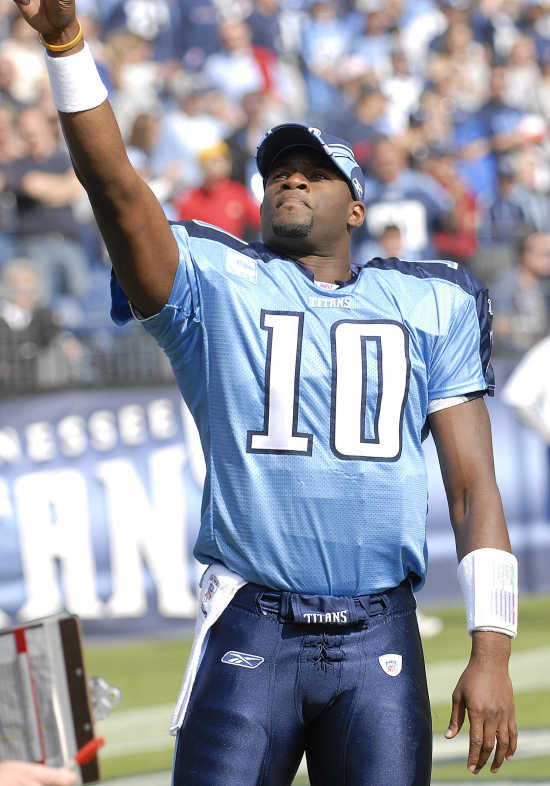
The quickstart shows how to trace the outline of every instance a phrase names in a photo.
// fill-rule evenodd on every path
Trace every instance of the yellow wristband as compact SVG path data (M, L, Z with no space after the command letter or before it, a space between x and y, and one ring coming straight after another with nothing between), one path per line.
M73 40L65 44L57 45L53 45L46 42L42 34L39 34L40 41L45 48L51 51L56 52L63 52L68 50L72 48L78 44L82 40L83 34L82 27L80 22L77 18L79 29L77 34Z

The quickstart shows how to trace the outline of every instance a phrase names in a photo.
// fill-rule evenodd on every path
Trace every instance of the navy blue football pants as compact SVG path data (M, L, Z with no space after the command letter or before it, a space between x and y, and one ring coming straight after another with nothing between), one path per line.
M430 712L422 650L416 618L414 597L408 581L384 594L356 599L359 621L352 625L308 624L286 621L281 609L281 597L286 595L250 583L241 589L213 627L193 688L184 723L177 737L172 786L286 786L291 784L305 750L311 786L422 786L430 784L432 742Z

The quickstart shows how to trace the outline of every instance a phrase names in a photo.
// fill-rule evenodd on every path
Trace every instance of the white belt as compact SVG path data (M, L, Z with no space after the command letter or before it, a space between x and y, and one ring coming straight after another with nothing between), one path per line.
M195 678L207 645L207 635L211 627L218 619L229 604L238 590L247 583L245 579L228 569L220 563L214 563L205 570L200 582L201 590L195 628L193 644L184 675L180 692L173 715L169 733L175 736L183 724Z

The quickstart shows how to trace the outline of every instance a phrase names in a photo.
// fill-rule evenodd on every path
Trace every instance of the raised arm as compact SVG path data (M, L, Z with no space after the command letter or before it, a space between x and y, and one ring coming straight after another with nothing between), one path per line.
M178 248L160 204L149 188L133 169L127 157L121 135L109 102L105 100L97 106L79 111L58 113L76 173L87 192L99 227L105 242L118 279L126 294L146 317L159 311L168 300L178 263ZM21 14L49 45L60 47L76 39L80 26L76 18L74 0L14 0ZM47 57L68 59L63 65L71 68L71 57L83 52L83 41L64 51L47 50ZM86 104L87 71L80 78L82 94L80 104Z
M495 480L490 423L484 400L479 398L472 401L438 411L430 416L430 425L436 444L454 532L458 559L478 549L490 548L510 553L510 545L499 492ZM512 687L508 672L508 662L510 654L510 637L500 632L477 630L472 633L472 649L469 663L453 692L451 720L446 736L451 739L460 731L467 709L470 723L470 746L467 767L476 774L488 759L496 740L497 744L491 771L496 772L505 758L510 758L516 750L517 734Z

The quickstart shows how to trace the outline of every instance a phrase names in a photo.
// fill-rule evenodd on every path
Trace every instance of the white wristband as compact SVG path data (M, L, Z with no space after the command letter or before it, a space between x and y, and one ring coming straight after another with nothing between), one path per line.
M95 108L105 101L108 96L108 92L100 77L90 50L87 44L84 44L84 48L75 54L64 57L53 57L45 53L46 62L51 86L54 104L59 111L67 113L73 113Z
M483 630L499 632L515 638L517 634L518 600L518 569L516 557L503 550L492 548L481 548L468 553L460 562L457 573L465 604L468 632Z

